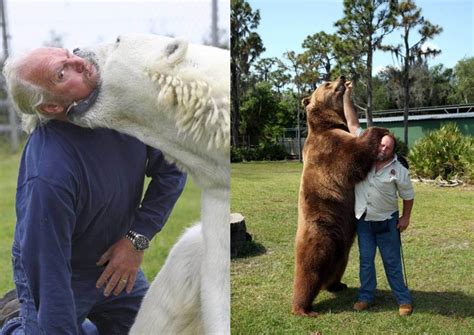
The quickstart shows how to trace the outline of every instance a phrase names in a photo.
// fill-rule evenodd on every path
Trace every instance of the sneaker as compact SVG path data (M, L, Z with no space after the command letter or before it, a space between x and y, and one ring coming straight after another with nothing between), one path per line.
M369 303L364 301L358 301L354 304L353 309L357 311L361 311L365 310L369 308Z
M412 314L413 309L411 304L403 304L399 305L399 315L402 316L407 316Z

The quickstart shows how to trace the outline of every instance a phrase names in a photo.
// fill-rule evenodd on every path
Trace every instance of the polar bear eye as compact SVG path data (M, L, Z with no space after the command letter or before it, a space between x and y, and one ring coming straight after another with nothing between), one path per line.
M118 36L116 39L116 43L120 43L121 41L121 36Z

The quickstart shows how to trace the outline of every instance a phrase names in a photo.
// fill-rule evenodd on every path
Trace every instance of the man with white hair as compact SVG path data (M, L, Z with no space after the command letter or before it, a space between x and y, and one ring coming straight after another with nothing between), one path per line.
M0 334L85 334L92 328L84 327L86 318L92 322L101 334L126 334L132 325L148 284L140 268L144 252L153 236L161 230L184 187L186 176L173 165L166 162L161 152L145 145L136 139L109 129L89 129L76 126L67 121L66 112L72 108L86 109L94 104L100 89L100 70L92 57L75 50L75 54L60 48L39 48L20 58L7 60L4 70L9 93L16 108L21 114L24 128L30 135L24 150L20 166L16 199L17 220L12 250L15 285L21 305L20 317L11 320L4 325ZM142 194L145 174L152 179L142 200Z

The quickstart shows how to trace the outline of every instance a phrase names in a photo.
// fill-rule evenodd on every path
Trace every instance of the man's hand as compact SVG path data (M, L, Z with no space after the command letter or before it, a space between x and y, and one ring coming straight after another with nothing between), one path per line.
M96 287L99 288L105 285L104 295L109 296L112 291L116 295L120 294L126 286L126 292L130 293L133 288L139 268L143 260L144 252L135 249L130 240L122 238L108 249L101 257L97 263L98 266L102 266L108 262L106 267L96 284Z
M351 81L346 81L344 85L345 85L345 91L343 96L345 99L350 98L348 99L352 99L352 92L353 88L352 83Z
M400 232L402 232L408 227L410 218L407 216L401 216L397 225L397 230L398 228Z

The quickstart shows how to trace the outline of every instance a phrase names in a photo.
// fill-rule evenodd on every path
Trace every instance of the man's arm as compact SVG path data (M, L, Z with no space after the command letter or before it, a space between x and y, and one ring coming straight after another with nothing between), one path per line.
M397 227L401 232L405 230L408 226L410 222L410 217L412 209L414 202L414 192L409 173L408 169L407 169L400 165L399 172L400 172L396 184L399 195L403 201L403 206L402 215L399 220Z
M135 221L132 225L131 229L146 236L151 240L164 226L172 210L183 190L186 182L187 175L178 169L175 165L166 161L163 155L159 150L147 146L148 154L148 162L146 172L146 176L152 177L140 206L136 213Z
M71 193L60 186L53 185L37 177L20 186L17 192L17 224L18 238L15 243L20 243L20 263L26 275L27 283L33 297L37 312L37 320L39 328L46 334L78 334L77 319L71 280L72 275L70 262L71 256L72 236L75 224L74 199Z
M186 181L186 174L182 172L173 164L166 162L161 152L158 150L148 147L148 162L146 171L146 175L152 179L148 186L140 207L136 211L135 219L130 229L145 236L150 240L162 229L172 210L177 200L183 191ZM135 250L130 240L123 238L108 249L101 257L96 265L103 265L108 262L106 267L96 284L98 288L106 284L104 295L108 296L112 292L116 295L120 294L124 288L129 293L133 288L136 278L137 273L142 262L144 252Z
M410 199L412 200L403 200L403 208L402 215L399 219L399 224L398 222L397 228L402 232L407 228L410 222L410 218L412 209L414 203L414 199Z
M352 82L349 81L345 83L345 91L343 97L343 105L345 117L347 121L348 127L351 134L357 135L357 131L360 127L359 121L354 106L352 99Z

